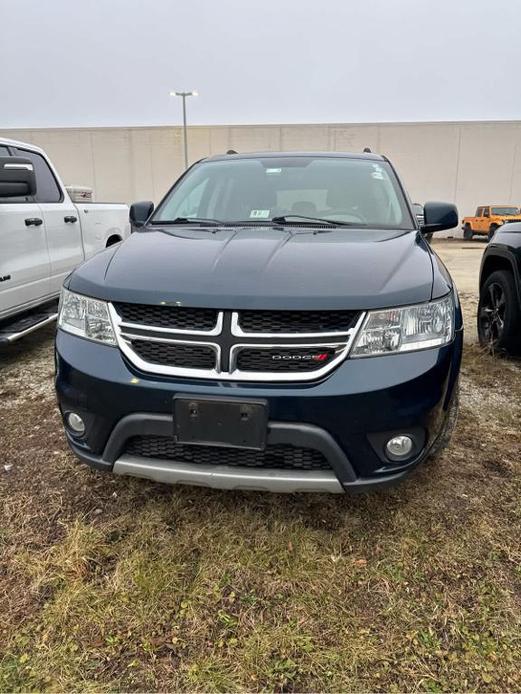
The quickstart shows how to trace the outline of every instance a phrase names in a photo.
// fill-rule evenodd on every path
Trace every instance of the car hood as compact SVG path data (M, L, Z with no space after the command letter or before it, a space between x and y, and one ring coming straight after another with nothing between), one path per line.
M204 229L171 227L163 229L149 228L133 234L123 243L96 256L79 267L69 278L68 287L73 291L106 300L159 304L163 302L189 306L219 308L367 309L403 305L430 300L432 295L434 270L433 254L417 232L342 228L322 230L258 227Z

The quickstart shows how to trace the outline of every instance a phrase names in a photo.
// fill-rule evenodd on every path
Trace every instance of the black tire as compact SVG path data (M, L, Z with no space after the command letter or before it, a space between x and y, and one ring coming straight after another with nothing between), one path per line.
M498 225L494 224L492 224L489 229L488 236L488 242L490 242L495 233L498 228Z
M429 455L430 458L435 458L446 449L449 445L457 423L459 408L459 381L454 387L454 392L442 430L432 448Z
M492 273L486 280L480 290L480 297L478 307L478 333L480 344L492 353L499 353L506 352L517 355L521 348L521 312L513 274L508 270L499 270Z
M472 229L468 223L464 225L463 234L463 236L465 240L472 240L473 236L473 232Z

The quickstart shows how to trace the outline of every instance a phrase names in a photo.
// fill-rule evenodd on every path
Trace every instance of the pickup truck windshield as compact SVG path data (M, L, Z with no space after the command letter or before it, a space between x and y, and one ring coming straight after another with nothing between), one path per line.
M520 211L518 207L512 207L492 207L492 215L519 215Z
M152 218L152 224L170 223L183 218L215 219L227 223L267 223L274 218L287 217L291 223L300 223L292 215L340 222L358 227L365 227L409 230L415 228L401 189L388 162L344 157L328 157L296 156L286 157L246 158L203 162L194 166L169 193Z

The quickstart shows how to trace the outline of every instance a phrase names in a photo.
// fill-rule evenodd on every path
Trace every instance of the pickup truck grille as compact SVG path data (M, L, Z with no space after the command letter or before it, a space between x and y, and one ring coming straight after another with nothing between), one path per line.
M236 448L178 444L173 437L159 436L137 436L127 440L125 453L136 456L169 460L179 463L199 464L208 466L215 465L223 465L235 467L260 468L291 470L326 470L331 469L327 460L319 450L297 447L284 444L268 445L265 451L256 451Z
M327 374L345 358L366 315L358 311L279 311L253 310L236 311L117 303L109 306L119 347L130 362L140 371L167 376L221 380L263 382L315 380Z

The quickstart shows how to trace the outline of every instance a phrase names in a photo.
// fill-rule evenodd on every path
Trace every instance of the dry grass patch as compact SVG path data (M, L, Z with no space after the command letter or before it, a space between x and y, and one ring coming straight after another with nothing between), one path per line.
M36 340L3 370L2 390L16 390L27 369L38 383L34 400L29 391L3 412L4 458L14 468L0 475L0 598L2 617L0 628L0 690L79 690L310 691L323 690L398 691L519 691L521 663L521 490L520 459L521 369L518 363L490 358L472 345L467 348L463 366L461 419L452 448L400 487L369 496L347 497L309 495L281 496L168 487L138 480L110 478L77 465L65 449L47 381L52 367L50 338L43 346ZM28 441L24 422L28 413L39 421L43 435Z

